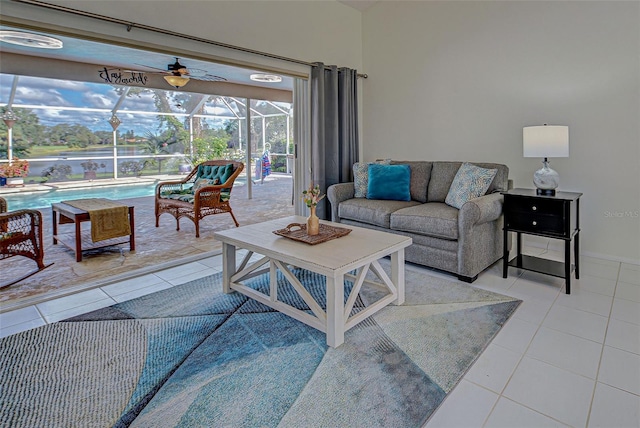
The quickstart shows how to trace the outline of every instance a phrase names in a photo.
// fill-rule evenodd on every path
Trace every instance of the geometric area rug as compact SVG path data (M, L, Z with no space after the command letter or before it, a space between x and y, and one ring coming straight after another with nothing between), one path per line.
M26 427L422 427L521 303L516 299L416 272L408 268L406 272L406 300L402 306L388 306L345 333L345 343L335 349L328 347L323 333L238 293L223 294L220 273L73 318L0 339L0 419L2 426ZM324 277L299 268L294 274L323 306ZM302 310L309 310L283 277L279 278L278 297ZM362 289L353 311L357 311L377 299L376 290ZM244 283L264 292L268 291L268 273ZM349 293L351 284L345 283L345 294Z

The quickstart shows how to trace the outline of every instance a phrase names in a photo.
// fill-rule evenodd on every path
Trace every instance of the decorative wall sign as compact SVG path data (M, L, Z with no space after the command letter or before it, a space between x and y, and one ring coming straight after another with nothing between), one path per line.
M108 69L105 67L98 72L100 78L104 80L106 83L113 84L127 85L136 84L146 85L148 78L144 73L140 72L132 72L134 71L124 72L119 69Z

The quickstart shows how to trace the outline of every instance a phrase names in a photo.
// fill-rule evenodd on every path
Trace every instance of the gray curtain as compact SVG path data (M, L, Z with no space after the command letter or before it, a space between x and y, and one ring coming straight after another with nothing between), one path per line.
M357 71L350 69L316 63L312 68L311 77L311 178L314 185L318 184L323 195L331 184L352 181L352 164L358 161L358 120L357 97ZM316 212L319 218L329 220L331 211L327 201L325 197L318 205Z

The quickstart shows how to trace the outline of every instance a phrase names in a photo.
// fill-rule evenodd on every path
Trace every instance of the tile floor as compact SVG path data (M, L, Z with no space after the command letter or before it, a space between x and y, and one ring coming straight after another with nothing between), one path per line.
M473 286L520 298L523 302L518 309L429 421L426 428L447 427L603 427L609 428L640 427L640 266L598 259L582 257L581 278L572 282L572 295L564 294L563 279L510 268L508 278L502 279L502 266L499 262L480 276ZM0 314L0 337L6 336L170 287L222 270L221 255L165 270L10 312ZM410 269L418 269L429 275L440 276L452 280L451 276L410 265ZM562 260L562 254L544 251L546 257ZM528 254L543 253L540 249L528 248Z

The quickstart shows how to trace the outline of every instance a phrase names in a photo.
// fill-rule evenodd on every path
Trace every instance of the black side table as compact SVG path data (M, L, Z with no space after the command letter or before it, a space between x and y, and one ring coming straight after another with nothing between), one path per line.
M575 277L579 280L579 200L583 193L557 192L555 196L549 196L537 195L535 189L513 189L503 193L504 197L504 229L503 278L507 278L508 266L564 278L566 282L566 294L570 294L570 279L573 268L571 261L571 240L574 242ZM565 250L564 263L537 257L522 254L522 233L550 238L565 240ZM508 232L517 232L517 256L509 262L508 240Z

